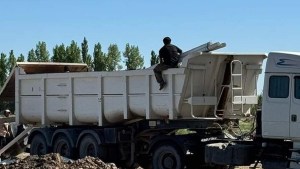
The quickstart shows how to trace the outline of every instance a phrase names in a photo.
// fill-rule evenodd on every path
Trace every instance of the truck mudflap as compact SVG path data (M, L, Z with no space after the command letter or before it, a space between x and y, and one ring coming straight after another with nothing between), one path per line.
M233 143L212 143L214 144L209 144L205 146L205 162L207 163L221 165L233 165L231 166L240 165L249 165L253 163L254 163L256 151L256 147L253 145L249 145Z

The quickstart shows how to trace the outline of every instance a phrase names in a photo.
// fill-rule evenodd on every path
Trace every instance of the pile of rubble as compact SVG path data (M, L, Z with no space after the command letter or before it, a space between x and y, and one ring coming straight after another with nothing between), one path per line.
M64 159L66 158L60 156L59 154L52 153L47 155L39 156L35 155L29 156L23 159L19 159L19 158L12 159L6 162L3 161L0 165L0 169L75 169L73 168L80 169L118 169L118 168L115 164L111 163L105 163L99 159L94 157L86 157L82 159L79 159L75 161L74 160Z

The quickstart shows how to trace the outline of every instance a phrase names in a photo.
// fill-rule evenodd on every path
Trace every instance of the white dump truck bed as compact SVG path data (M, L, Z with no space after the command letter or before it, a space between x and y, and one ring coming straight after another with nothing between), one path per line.
M14 75L11 75L11 79L15 79L15 96L14 94L16 119L18 123L27 123L47 125L50 124L57 124L82 125L91 124L100 126L113 123L117 123L135 119L168 119L172 120L181 119L191 119L198 118L202 119L235 118L248 111L251 104L257 103L256 90L257 77L261 72L262 61L267 56L264 54L243 54L221 53L209 53L193 52L183 58L181 67L169 69L163 72L163 76L167 83L166 87L163 90L159 90L159 84L157 83L152 69L108 72L88 72L85 66L81 64L65 64L45 63L34 64L28 63L18 63L15 69ZM8 85L2 89L0 97L9 98L9 88ZM63 72L64 65L70 68L71 72ZM42 67L47 68L42 70L35 67ZM14 85L8 79L7 84ZM51 73L50 69L56 70Z

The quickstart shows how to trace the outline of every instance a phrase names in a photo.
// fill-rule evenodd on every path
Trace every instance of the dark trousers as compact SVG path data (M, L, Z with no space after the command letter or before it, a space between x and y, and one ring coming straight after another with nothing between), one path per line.
M164 81L162 75L162 71L166 70L170 68L172 68L174 67L169 65L163 64L158 64L154 69L155 76L158 83L163 83Z
M2 148L7 144L6 137L0 136L0 150Z

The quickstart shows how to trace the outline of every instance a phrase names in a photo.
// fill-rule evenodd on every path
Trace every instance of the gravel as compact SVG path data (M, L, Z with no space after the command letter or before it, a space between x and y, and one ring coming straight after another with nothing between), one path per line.
M61 156L57 153L53 153L45 155L38 156L36 155L31 155L30 157L29 153L22 153L17 156L3 161L0 164L0 169L120 169L122 168L118 168L115 164L111 163L105 163L98 158L88 156L82 159L75 160L71 160ZM250 168L245 166L241 167L242 166L238 167L235 167L235 169L248 169ZM262 169L260 164L256 169ZM134 169L143 169L140 167L138 167Z
M15 158L10 160L7 164L2 164L6 162L4 162L0 165L0 169L75 169L73 168L80 169L119 169L115 164L111 163L105 163L99 159L94 157L90 157L88 156L82 159L75 160L69 160L62 157L59 154L53 153L49 154L40 156L35 155L29 156L23 159L21 159Z

